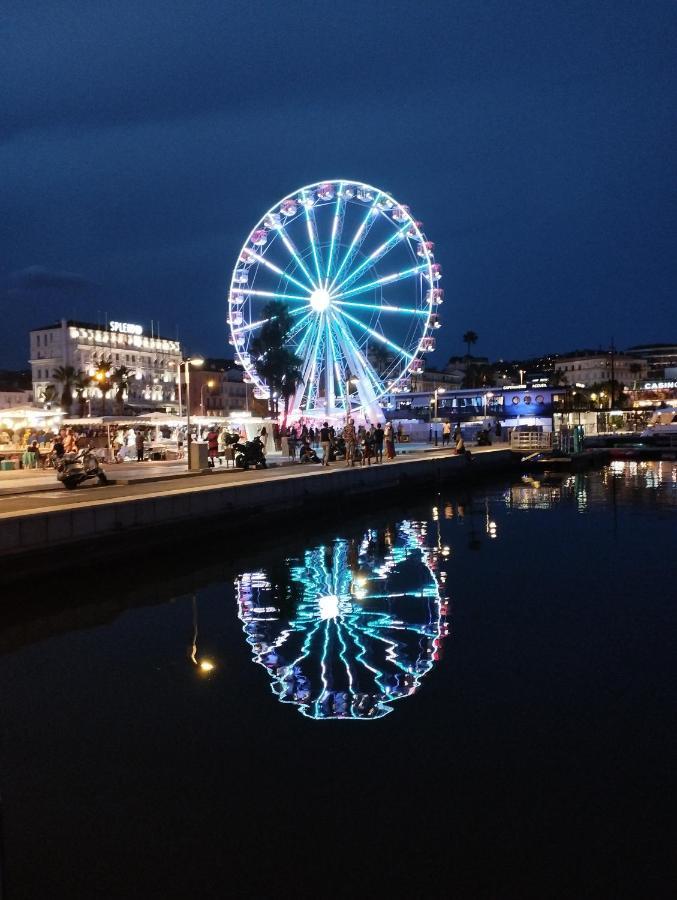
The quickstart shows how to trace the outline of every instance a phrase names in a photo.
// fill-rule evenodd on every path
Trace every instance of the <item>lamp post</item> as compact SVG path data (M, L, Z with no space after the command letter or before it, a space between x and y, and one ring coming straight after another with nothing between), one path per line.
M349 370L346 374L345 390L346 392L346 424L348 423L350 416L350 398L351 384L354 385L358 384L359 379L355 377L351 376Z
M433 392L433 419L437 420L439 416L438 413L438 399L440 393L444 393L446 389L442 387L436 387ZM436 447L438 443L438 435L436 427L434 433L434 441Z
M205 387L211 389L214 387L215 383L213 379L210 380L202 384L201 389L201 415L203 416L205 415L204 406L204 393Z
M198 367L203 366L204 359L200 357L190 357L184 359L179 366L179 385L180 383L180 365L182 364L185 370L186 390L186 424L187 432L186 437L187 459L188 468L190 469L190 447L191 443L190 422L190 378L189 374L191 365Z

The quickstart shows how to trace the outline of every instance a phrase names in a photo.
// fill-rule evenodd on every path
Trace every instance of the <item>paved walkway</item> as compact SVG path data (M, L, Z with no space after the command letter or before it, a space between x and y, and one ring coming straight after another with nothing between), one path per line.
M186 474L185 463L135 464L125 464L125 472L138 466L139 472L137 479L126 479L130 483L105 486L89 483L73 491L67 491L60 485L56 484L53 470L36 475L46 476L44 487L21 493L14 489L13 495L0 496L0 519L27 512L46 511L87 504L97 504L103 501L146 496L160 496L172 493L180 493L284 478L331 477L331 473L346 470L343 460L326 467L316 464L291 463L264 470L217 469L204 474ZM454 455L452 450L431 448L428 444L425 450L400 453L396 459L381 465L390 466L407 463L417 459L429 458L431 454ZM472 455L494 452L507 449L507 445L499 444L492 447L472 448ZM163 466L159 480L142 481L143 476ZM113 477L120 466L107 468ZM168 467L183 466L180 472ZM17 476L23 473L9 473Z

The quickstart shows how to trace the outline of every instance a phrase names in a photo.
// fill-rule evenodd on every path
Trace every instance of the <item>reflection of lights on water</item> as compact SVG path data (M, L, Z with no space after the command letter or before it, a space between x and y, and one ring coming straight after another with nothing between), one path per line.
M403 521L395 532L369 530L359 541L337 540L330 546L311 548L298 560L288 560L275 579L263 573L244 573L235 581L240 615L255 661L267 669L273 692L281 702L297 705L304 716L317 719L377 719L392 711L392 702L415 692L422 679L441 656L443 639L448 633L447 608L434 573L438 551L425 546L423 524Z

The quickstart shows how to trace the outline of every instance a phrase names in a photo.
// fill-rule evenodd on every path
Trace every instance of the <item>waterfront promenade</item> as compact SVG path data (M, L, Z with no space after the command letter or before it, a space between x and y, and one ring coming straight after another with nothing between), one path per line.
M101 537L128 539L131 533L146 530L158 538L166 526L219 519L220 527L231 522L238 527L250 520L326 505L338 506L356 503L370 494L433 485L449 478L467 478L477 474L504 471L516 463L518 456L501 446L474 449L470 460L449 450L435 449L398 455L395 460L378 465L350 468L339 462L326 469L318 465L285 465L261 471L231 469L194 475L170 476L160 481L136 481L104 487L93 486L67 492L57 485L46 490L0 497L0 553L9 558L17 554L61 547Z

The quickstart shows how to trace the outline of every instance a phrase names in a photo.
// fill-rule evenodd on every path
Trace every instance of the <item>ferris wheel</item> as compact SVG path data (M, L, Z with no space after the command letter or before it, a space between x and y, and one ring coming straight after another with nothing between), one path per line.
M440 265L434 261L434 247L408 209L385 191L360 182L337 180L312 184L298 189L273 205L253 228L241 250L232 275L228 299L229 340L245 373L245 380L254 384L255 397L270 398L272 389L257 370L256 337L283 303L291 323L284 346L298 358L300 378L288 405L293 415L327 418L358 414L372 421L384 420L381 403L385 395L404 386L409 373L423 370L422 355L435 349L434 331L440 326L438 308L443 299Z

